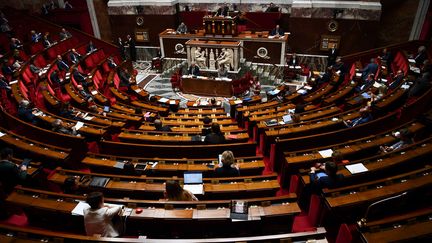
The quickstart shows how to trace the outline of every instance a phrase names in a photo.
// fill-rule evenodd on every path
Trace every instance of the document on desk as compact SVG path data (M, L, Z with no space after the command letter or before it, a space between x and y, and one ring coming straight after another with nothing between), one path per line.
M327 149L325 150L321 150L317 152L324 158L328 158L332 156L333 150L331 149Z
M83 127L84 123L82 122L77 122L75 126L74 126L77 131L81 128Z
M355 174L365 172L369 170L364 166L364 164L362 163L357 163L355 164L348 165L344 166L346 167L348 171L349 170L351 174Z
M2 137L6 135L5 133L0 132L0 137Z
M157 101L164 103L170 100L168 99L163 97L161 98Z
M83 201L78 201L78 203L74 209L71 212L72 215L83 216L84 214L84 210L91 207L90 206L90 205ZM104 203L105 206L111 206L124 207L124 205L118 204ZM127 212L131 211L127 208L125 208L123 215L127 215Z
M176 100L170 100L169 104L174 105L176 104Z

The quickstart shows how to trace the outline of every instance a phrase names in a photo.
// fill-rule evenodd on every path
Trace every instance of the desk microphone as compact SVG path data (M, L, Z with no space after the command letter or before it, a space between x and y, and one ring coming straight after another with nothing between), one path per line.
M367 209L364 217L360 219L357 223L360 228L364 228L362 227L366 226L367 220L368 215L371 208L382 203L396 199L406 195L407 193L408 192L404 192L398 195L383 199L373 203L369 205Z

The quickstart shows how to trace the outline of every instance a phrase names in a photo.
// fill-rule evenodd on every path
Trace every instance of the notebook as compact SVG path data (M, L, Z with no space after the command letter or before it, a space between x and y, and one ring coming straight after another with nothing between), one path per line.
M247 201L240 201L232 200L231 203L231 207L230 218L232 219L243 220L247 220L248 218L248 205Z
M111 178L103 177L93 177L92 181L90 182L89 186L96 187L105 187L108 183L110 179Z
M202 173L200 172L184 172L184 184L183 188L193 193L194 194L203 194L203 180Z

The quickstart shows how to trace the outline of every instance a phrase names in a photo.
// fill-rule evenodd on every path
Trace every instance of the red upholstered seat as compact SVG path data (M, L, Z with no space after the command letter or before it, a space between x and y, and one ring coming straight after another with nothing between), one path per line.
M3 223L7 224L21 227L25 227L29 225L28 219L25 213L23 212L19 213L21 214L14 214L7 219L3 221L0 221L2 223Z
M349 243L353 241L353 238L352 233L348 225L346 224L341 224L337 237L335 242L338 243Z
M292 228L292 232L298 232L315 231L317 226L319 222L321 212L320 197L317 195L312 195L308 213L307 214L303 212L299 215L294 217L294 220Z
M290 182L289 193L297 193L298 185L298 183L299 179L297 175L292 175L290 179Z

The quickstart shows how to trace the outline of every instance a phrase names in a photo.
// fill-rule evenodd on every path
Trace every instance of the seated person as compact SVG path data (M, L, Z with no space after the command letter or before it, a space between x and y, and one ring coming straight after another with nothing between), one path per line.
M162 122L160 121L162 120L156 119L154 122L154 126L156 131L161 131L170 132L172 131L170 127L168 126L163 126Z
M275 6L274 3L271 2L265 12L279 12L279 7Z
M318 190L325 188L333 188L338 187L343 179L343 175L337 173L338 167L336 163L334 162L327 162L323 165L319 165L321 166L319 168L315 167L311 167L310 170L309 177L310 175L310 182L313 188L317 189Z
M11 77L14 73L16 71L15 68L12 67L9 63L7 59L4 59L3 62L2 68L1 70L3 75L8 76L6 77Z
M426 91L430 88L431 84L431 74L430 72L426 72L422 74L422 77L416 79L413 86L410 88L408 96L411 97L418 97L420 96Z
M393 76L393 82L389 84L388 88L392 90L394 89L398 87L399 87L399 85L403 82L405 77L403 72L402 70L398 70L396 75L395 76L394 78Z
M3 75L0 72L0 89L4 89L8 92L12 91L11 90L11 88L8 83L5 79Z
M290 58L288 62L288 65L291 66L299 66L300 64L299 60L296 54L297 53L293 53Z
M0 184L2 184L3 189L6 194L10 193L16 185L24 183L27 177L27 166L23 164L24 165L18 165L12 162L11 160L13 156L13 151L11 148L3 147L0 151Z
M254 95L259 95L261 91L261 85L259 80L257 76L254 76L250 81L251 86L250 87L250 93Z
M187 26L183 23L185 22L181 22L181 23L178 27L176 31L178 34L186 34L188 31Z
M414 142L412 136L412 135L408 129L402 129L399 133L394 135L399 138L399 141L390 146L382 146L381 145L380 150L385 153L394 151L395 150L401 149L413 143Z
M118 75L120 79L119 87L129 87L131 84L131 77L126 68L119 68L118 71Z
M107 61L108 67L113 68L117 67L117 65L114 60L112 56L111 56L109 57L108 57Z
M35 125L36 124L37 124L36 116L33 114L33 110L30 105L30 103L28 100L22 99L24 100L21 100L18 108L18 112L17 114L19 119L20 119L23 121L31 123Z
M80 72L77 67L74 67L73 71L73 75L72 73L74 79L77 83L82 85L86 87L90 84L87 84L86 80L87 76L83 73Z
M116 216L121 215L123 209L119 206L104 206L104 195L100 192L92 192L87 195L86 201L91 207L84 209L84 220L86 233L88 236L99 235L102 237L117 237L120 235L119 232L120 227L116 227L113 223L112 219Z
M45 48L47 48L54 44L55 43L51 40L50 33L48 32L46 32L43 37L42 40L42 42Z
M139 176L141 175L140 171L135 169L135 165L130 161L129 161L125 163L123 169L123 173L130 176Z
M371 114L369 110L370 109L365 108L361 108L363 109L360 109L360 117L356 118L353 120L351 120L343 121L346 126L349 127L354 127L361 124L371 121L373 119Z
M40 33L36 33L36 31L35 30L31 30L30 35L31 33L31 41L34 43L40 42L38 41L42 38L42 34Z
M57 85L58 86L62 86L64 83L62 78L60 78L58 74L58 70L53 70L55 71L52 71L50 75L50 79L52 83Z
M87 53L89 53L93 52L97 50L92 41L90 41L89 44L88 44L86 49Z
M63 193L68 194L81 194L80 189L80 187L82 184L80 176L70 176L66 178L62 186ZM88 176L88 180L90 179Z
M226 69L225 65L219 65L218 72L218 77L221 78L226 78L228 74L228 70Z
M211 124L212 120L207 116L205 117L204 117L203 121L204 125L201 133L201 136L206 136L211 133Z
M20 41L16 38L11 38L10 49L11 50L22 49L23 46Z
M355 90L358 93L362 93L368 90L372 87L375 82L375 75L371 73L371 75L370 73L366 79L365 79L361 85L356 87Z
M40 70L41 71L39 67L38 67L33 63L32 62L29 66L30 70L33 74L39 74Z
M284 36L284 32L280 27L279 25L275 25L277 26L270 32L270 36L275 36L277 37Z
M390 74L392 71L392 65L391 65L393 61L393 56L391 52L386 48L384 48L382 52L382 56L380 56L381 59L384 64L385 62L386 67Z
M426 48L425 46L420 46L417 53L414 57L416 67L420 67L422 65L424 61L428 59Z
M183 189L180 185L178 181L174 181L170 180L165 183L165 187L164 196L166 200L171 201L198 201L198 200L194 195L193 193L187 190Z
M198 76L200 75L200 70L198 66L197 66L195 62L192 62L188 70L188 73L189 75Z
M55 132L64 134L69 135L77 135L77 132L75 128L76 127L68 128L64 125L63 121L59 119L56 119L51 123L52 127L52 131Z
M80 96L82 96L85 100L89 102L93 100L93 96L85 90L83 86L81 85L77 85L78 92Z
M61 55L57 55L57 66L58 70L63 71L68 71L69 69L69 65L62 59Z
M220 6L214 16L228 16L229 8L228 4L225 3L225 6L221 7Z
M61 39L62 40L72 37L72 34L69 32L64 28L62 28L61 33L60 31L59 35Z
M74 49L71 49L71 53L70 51L69 57L70 61L74 64L76 64L80 62L82 56Z
M235 159L233 154L232 151L224 151L222 154L221 163L222 161L222 166L215 169L215 177L232 177L239 176L240 174L239 169L235 164Z
M224 143L225 141L225 137L223 133L221 132L220 127L218 123L212 123L211 128L211 133L207 135L206 136L204 142L212 144L217 144Z

